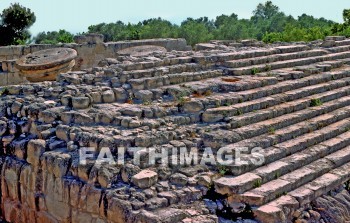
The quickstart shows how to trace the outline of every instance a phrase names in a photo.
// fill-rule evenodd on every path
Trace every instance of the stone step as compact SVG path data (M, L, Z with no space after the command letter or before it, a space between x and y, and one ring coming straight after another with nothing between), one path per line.
M196 81L200 81L204 79L207 79L216 77L221 76L223 75L221 71L215 70L211 70L213 71L207 70L209 71L193 72L195 73L189 72L187 72L175 74L171 74L160 76L135 79L130 79L128 82L131 86L134 91L141 90L158 88L169 85L174 85L186 82Z
M73 76L71 72L66 74L62 74L58 75L58 81L63 81L69 84L77 85L82 84L90 85L94 85L102 83L107 83L111 82L113 86L117 84L120 86L125 83L132 79L160 76L176 73L191 72L197 72L203 70L207 70L208 68L199 64L193 63L185 63L183 64L178 64L166 66L156 67L137 70L119 71L123 70L118 67L119 66L111 68L103 68L97 72L86 73L82 72L73 72Z
M285 46L280 46L273 48L276 49L281 53L281 54L290 53L296 52L303 51L310 49L311 48L306 45L302 45L301 43L301 45Z
M349 173L350 166L350 162L348 162L332 170L328 173L324 174L313 181L288 193L289 195L295 197L298 201L301 207L313 200L327 193L331 190L336 188L344 182L348 181L350 178L350 171ZM349 155L347 152L347 156Z
M297 91L286 92L285 94L279 95L274 95L269 97L265 97L250 101L240 103L229 106L208 109L203 113L202 118L202 122L215 122L227 120L234 122L236 118L229 118L233 116L239 116L251 112L263 109L265 117L267 113L265 113L269 107L278 105L288 101L292 101L301 98L305 98L305 100L309 100L309 103L305 102L304 101L305 105L310 106L313 99L314 101L317 99L324 102L328 99L332 100L332 96L338 96L342 91L342 96L345 96L349 90L347 86L350 84L350 79L346 78L342 81L338 81L331 83L312 88L313 87L302 88ZM278 113L271 109L275 108L270 108L270 113ZM324 93L317 94L318 92L322 92L328 90ZM233 124L233 128L237 125ZM256 114L259 115L260 113ZM271 118L270 116L267 117Z
M326 36L325 39L325 41L331 41L329 40L338 41L342 41L346 40L346 37L344 36Z
M345 46L350 45L350 40L348 39L340 41L335 41L335 45L338 46Z
M292 68L287 68L279 69L267 72L258 73L256 76L262 77L266 77L271 76L275 77L280 81L292 80L305 78L310 76L315 77L317 76L314 74L319 74L323 72L328 72L334 69L342 67L345 64L347 64L347 60L350 62L350 59L338 59L334 60L314 63L315 64L311 64L304 66L299 66Z
M253 164L250 160L254 160L252 154L242 154L241 159L247 162L232 165L230 169L233 174L238 175L251 171L262 165L267 165L267 170L271 167L268 164L278 161L277 165L281 165L282 169L287 162L294 162L295 168L299 166L303 165L302 161L315 159L313 158L327 154L323 150L326 148L330 152L334 151L345 145L343 144L349 141L346 139L342 139L337 135L344 134L341 136L348 136L347 129L348 125L347 121L340 121L336 120L336 122L325 127L317 130L317 128L311 129L311 133L308 130L291 137L286 140L276 143L275 145L265 146L263 151L265 162L260 165ZM322 151L323 153L315 155L311 158L307 155L302 155L304 149L309 147L311 148L305 151L310 151L310 154L314 154ZM339 143L332 140L332 138L340 139ZM339 123L342 124L342 128L338 129ZM275 174L280 175L283 171L280 173L276 170ZM310 147L318 143L320 145L313 147ZM299 153L294 156L293 153ZM267 175L266 178L272 177ZM303 125L299 125L301 129ZM271 171L274 171L273 167ZM262 181L266 181L264 178ZM263 173L264 168L262 168Z
M219 53L215 55L211 55L205 56L207 55L199 56L194 56L193 58L194 62L201 64L215 64L219 65L224 62L229 60L233 60L240 59L257 57L261 56L265 56L279 53L280 51L276 49L267 49L269 50L264 49L261 49L257 50L243 51L237 52Z
M338 53L348 51L350 50L350 45L343 45L345 46L340 46L329 48L327 48L327 51L334 53Z
M214 108L206 110L203 114L202 117L202 121L205 122L217 122L222 121L226 118L233 116L238 116L242 114L250 112L254 110L266 109L268 107L274 106L282 102L272 97L265 97L263 98L258 99L251 101L249 101L234 105L225 107Z
M253 210L254 214L259 222L266 223L275 223L291 221L293 218L292 214L301 207L301 208L305 208L313 201L319 197L326 194L335 189L344 182L350 179L350 174L348 170L350 169L350 162L349 162L317 178L311 182L304 185L290 192L286 195L284 195L269 203L257 208L258 209Z
M332 170L329 172L324 174L310 182L290 192L286 195L284 195L271 202L264 205L254 210L254 214L256 217L256 219L263 223L276 223L289 221L293 219L292 213L300 208L304 208L317 198L330 192L330 191L336 189L340 185L350 179L350 161L341 166Z
M203 140L205 146L213 148L218 148L228 144L232 147L236 146L241 147L255 145L252 147L260 146L263 144L267 146L287 140L294 135L296 137L306 131L316 130L321 124L329 123L340 120L341 117L347 117L349 111L346 106L350 103L347 97L347 100L336 100L323 104L325 105L310 108L278 117L259 122L232 130L218 130L214 132L208 132L203 134L204 142ZM330 111L332 113L325 114ZM309 122L302 123L307 120Z
M261 87L268 85L272 85L277 83L277 79L273 77L253 77L249 80L238 79L237 82L228 83L227 77L217 77L215 78L210 78L203 80L194 81L188 82L184 82L180 84L167 85L162 87L156 88L150 90L155 95L154 100L162 98L166 102L175 101L175 102L184 97L188 97L196 101L209 100L208 106L217 107L216 100L215 102L211 101L211 95L217 94L215 95L221 98L220 94L227 91L221 88L224 82L232 88L234 88L237 90L244 90L256 88ZM212 71L210 74L213 76L222 76L222 72L221 74L220 71ZM140 83L142 87L146 84ZM187 101L181 101L185 104ZM157 85L161 85L160 81Z
M345 148L327 156L324 158L320 159L282 176L275 180L273 180L261 185L261 186L246 192L242 194L234 194L228 199L234 202L234 200L239 201L246 203L250 205L259 206L263 205L279 197L284 194L312 181L317 178L333 169L345 164L350 161L350 146ZM307 188L312 187L313 183L306 185Z
M304 78L293 80L284 81L279 83L273 82L278 79L273 78L266 83L276 83L274 84L267 84L263 81L259 80L255 81L254 79L246 83L243 79L230 86L235 87L230 90L235 92L223 93L221 91L219 95L215 93L209 97L205 98L191 98L191 103L197 102L203 105L204 110L212 108L216 108L222 106L227 106L268 96L294 90L296 91L300 88L312 85L321 84L319 83L327 82L350 76L350 72L346 70L322 73Z
M322 92L327 90L333 90L338 88L334 86L343 87L349 84L350 79L345 78L348 79L343 81L345 82L335 81L338 83L334 83L315 85L309 88L304 88L300 90L299 89L295 91L298 94L289 94L286 100L287 102L266 109L262 109L257 111L249 112L245 114L242 114L238 116L226 118L225 121L230 123L232 129L248 125L253 123L280 116L293 112L299 111L306 108L310 106L310 94L314 98L318 98L318 92ZM297 99L301 97L298 95L302 95L309 98L305 98ZM323 100L327 100L327 98L323 98Z
M183 64L174 65L159 67L141 70L124 71L122 72L118 75L123 83L126 82L131 79L135 79L149 77L161 76L169 74L179 73L188 72L194 72L202 70L204 68L200 65L195 63L187 63Z
M339 53L335 53L322 56L320 56L305 58L290 60L280 61L267 64L263 65L250 66L238 68L231 68L225 69L225 73L228 75L238 76L241 75L254 75L261 72L267 72L273 70L292 67L299 66L303 66L320 62L328 61L333 60L349 58L350 56L350 52L343 52Z
M344 64L350 65L350 58L346 58L344 59L338 59L338 61L340 61Z
M194 56L194 61L201 64L212 64L221 65L226 61L230 60L234 60L250 58L266 56L276 54L292 53L295 52L308 50L310 49L308 46L304 45L295 45L293 46L281 46L270 49L265 49L253 50L236 52L228 53L222 53L214 55L208 56Z
M182 125L187 124L199 121L198 116L181 114L179 110L175 107L174 109L163 109L160 107L155 106L137 105L127 104L119 107L115 104L109 108L106 108L107 104L100 104L98 105L94 105L94 109L109 110L110 115L105 114L101 114L94 112L80 112L76 115L72 114L66 114L70 116L74 115L75 118L67 120L69 121L73 120L77 124L88 123L92 123L94 120L98 123L118 125L119 127L123 122L122 126L129 128L126 124L130 122L131 123L130 128L137 128L141 126L148 126L152 128L158 128L160 125L158 121L152 119L161 117L165 117L167 119L164 121ZM46 123L49 123L56 118L60 116L60 112L59 108L54 110L46 111L43 115L43 119L49 121ZM196 111L197 112L203 109L201 104L197 105L196 103L186 103L184 107L185 112L191 113ZM123 117L124 115L131 116L139 116L140 120L133 120L127 117ZM338 85L342 86L341 84L343 80L339 80L339 82L334 80L332 86ZM129 110L127 114L123 111L125 109ZM311 88L304 91L308 91L312 92ZM327 89L331 89L334 87L330 87ZM235 118L239 118L242 116L238 116ZM135 109L131 108L135 107ZM115 116L114 118L111 116Z
M314 137L318 136L317 133L311 134L296 140L300 144L294 143L293 147L294 145L300 147L294 150L301 152L296 152L291 155L269 164L258 168L251 172L256 174L262 178L263 183L273 180L274 177L281 176L295 169L300 168L305 165L332 153L350 144L350 132L348 131L332 138L315 145L302 150L299 148L304 148L307 144L308 145L312 143L302 144L309 137ZM324 133L324 130L320 129L320 134ZM281 146L276 145L276 148L281 149ZM286 147L288 151L292 150Z
M162 60L156 61L152 61L146 62L148 61L142 62L138 62L127 64L119 64L118 67L125 71L138 70L148 69L158 67L165 66L169 66L178 64L182 64L194 62L192 57L176 57L174 58L166 58Z
M342 150L341 149L350 144L350 132L348 131L333 138L322 142L314 146L312 146L286 157L263 166L257 168L251 172L245 173L236 177L222 177L214 182L216 191L221 194L239 194L247 191L253 189L254 185L266 183L297 169L317 160L327 156L327 159L333 162L337 162L340 158L344 158L350 156L350 147L346 147L346 149Z
M246 59L227 61L224 65L231 68L236 68L248 66L252 66L262 64L267 64L279 61L289 60L296 59L311 57L319 56L327 54L327 51L323 50L308 50L310 51L293 52L295 53L277 54L271 55L269 56L257 57Z
M145 96L148 102L164 97L166 101L176 101L179 97L190 96L195 97L199 96L200 98L193 99L206 102L207 100L204 96L208 97L209 103L207 103L208 107L217 107L217 100L211 101L211 94L219 92L220 93L231 91L239 91L251 89L262 96L265 93L271 93L271 88L274 90L280 89L277 93L281 92L281 88L277 88L277 86L281 87L285 90L294 89L296 88L290 84L296 82L288 82L281 84L280 83L276 85L277 79L273 77L267 77L261 78L253 77L246 81L241 78L237 78L237 81L233 82L227 82L227 78L209 78L212 76L221 76L220 71L208 71L204 72L197 72L199 78L208 78L204 81L199 81L185 82L196 78L196 74L194 77L191 73L168 75L162 77L158 77L139 79L133 79L132 84L135 89L139 90L147 88L151 88L151 91ZM338 79L339 76L347 75L345 71L341 71L342 73L319 75L313 79L310 77L308 79L297 81L298 85L303 86L309 85L309 79L312 79L313 83L315 83L329 79ZM234 94L235 98L224 96L219 94L218 97L224 99L224 103L219 104L234 104L243 99ZM138 94L136 90L137 98L145 94ZM164 87L159 87L163 85L169 85ZM175 84L175 83L184 82L181 84ZM269 91L266 92L262 91L265 89ZM140 101L145 101L145 97ZM251 97L251 95L242 95ZM172 83L168 83L170 79ZM117 98L121 98L118 94ZM189 77L190 79L185 79Z

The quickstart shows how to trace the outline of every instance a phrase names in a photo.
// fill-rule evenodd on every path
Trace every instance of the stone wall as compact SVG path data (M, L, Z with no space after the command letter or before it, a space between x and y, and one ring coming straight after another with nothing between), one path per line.
M115 198L107 200L105 196L112 196L109 192L101 188L97 188L73 177L72 178L66 177L68 165L70 165L71 157L67 154L60 154L60 151L45 152L45 140L33 140L29 142L22 141L23 144L29 144L21 151L17 150L17 156L14 158L8 157L1 160L2 171L1 176L1 192L2 196L1 201L1 208L4 218L9 222L33 222L42 223L65 222L110 222L116 223L127 222L126 217L128 206L123 207L122 201ZM61 159L56 159L58 155Z
M147 40L125 41L118 42L98 43L100 42L94 43L89 42L87 43L61 44L57 45L47 44L37 44L22 46L10 46L0 47L0 86L23 83L27 81L20 77L16 72L16 70L13 66L16 60L22 56L41 50L58 47L66 47L75 49L78 53L74 70L78 70L90 68L96 66L100 60L111 57L112 58L116 57L119 54L117 52L126 48L144 45L153 45L165 47L169 51L173 50L182 51L191 50L191 47L187 45L185 39L151 39Z

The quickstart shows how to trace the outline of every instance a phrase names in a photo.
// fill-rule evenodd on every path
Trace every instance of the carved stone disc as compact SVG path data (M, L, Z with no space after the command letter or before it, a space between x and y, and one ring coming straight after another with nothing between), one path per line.
M74 49L66 48L52 48L54 49L50 49L38 51L27 55L22 57L18 60L16 62L16 67L20 70L44 70L65 64L70 62L77 57L77 53Z

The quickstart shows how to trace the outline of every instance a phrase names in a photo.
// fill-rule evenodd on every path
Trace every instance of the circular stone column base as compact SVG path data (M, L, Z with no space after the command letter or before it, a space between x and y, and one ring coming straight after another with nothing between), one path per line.
M69 71L73 68L75 64L75 60L73 60L77 57L77 53L74 49L66 48L54 48L35 52L22 57L16 61L16 67L21 75L27 78L27 80L31 82L52 81L56 80L56 76L60 73L64 73Z

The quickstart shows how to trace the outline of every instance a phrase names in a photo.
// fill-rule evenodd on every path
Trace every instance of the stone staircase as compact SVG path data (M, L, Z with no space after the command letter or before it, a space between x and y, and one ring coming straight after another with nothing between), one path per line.
M267 46L262 48L176 52L170 52L141 58L124 56L116 58L107 58L100 62L100 67L60 74L56 81L6 87L0 101L0 136L6 160L2 163L2 190L3 212L16 211L17 199L22 206L27 198L19 199L20 193L40 195L38 206L29 208L44 219L52 218L59 221L94 222L133 222L143 218L143 222L216 222L223 210L230 210L233 217L237 206L249 206L254 217L261 222L292 222L295 211L306 209L311 202L337 188L350 179L350 51L350 39L336 39L332 47L324 47L298 44L285 46ZM222 167L213 165L177 167L171 166L151 165L146 162L151 150L193 148L203 151L209 146L215 155L221 150L233 151L233 158L239 148L246 148L239 161ZM79 164L79 152L83 147L110 148L116 159L119 151L126 147L125 164L121 166L84 164ZM74 194L63 200L64 190L75 191L81 198L91 195L90 204L84 207L73 202ZM29 177L27 168L35 170L33 174L39 179L36 187L27 187L24 180L13 179L13 175ZM145 147L141 152L141 166L132 163L135 155L128 147ZM11 221L14 215L4 213L6 220ZM57 205L64 207L60 212L52 210ZM211 187L218 198L210 197ZM58 192L59 199L47 194ZM263 155L264 161L259 163L251 161L257 161ZM169 159L175 155L169 152ZM86 219L77 219L84 215Z

